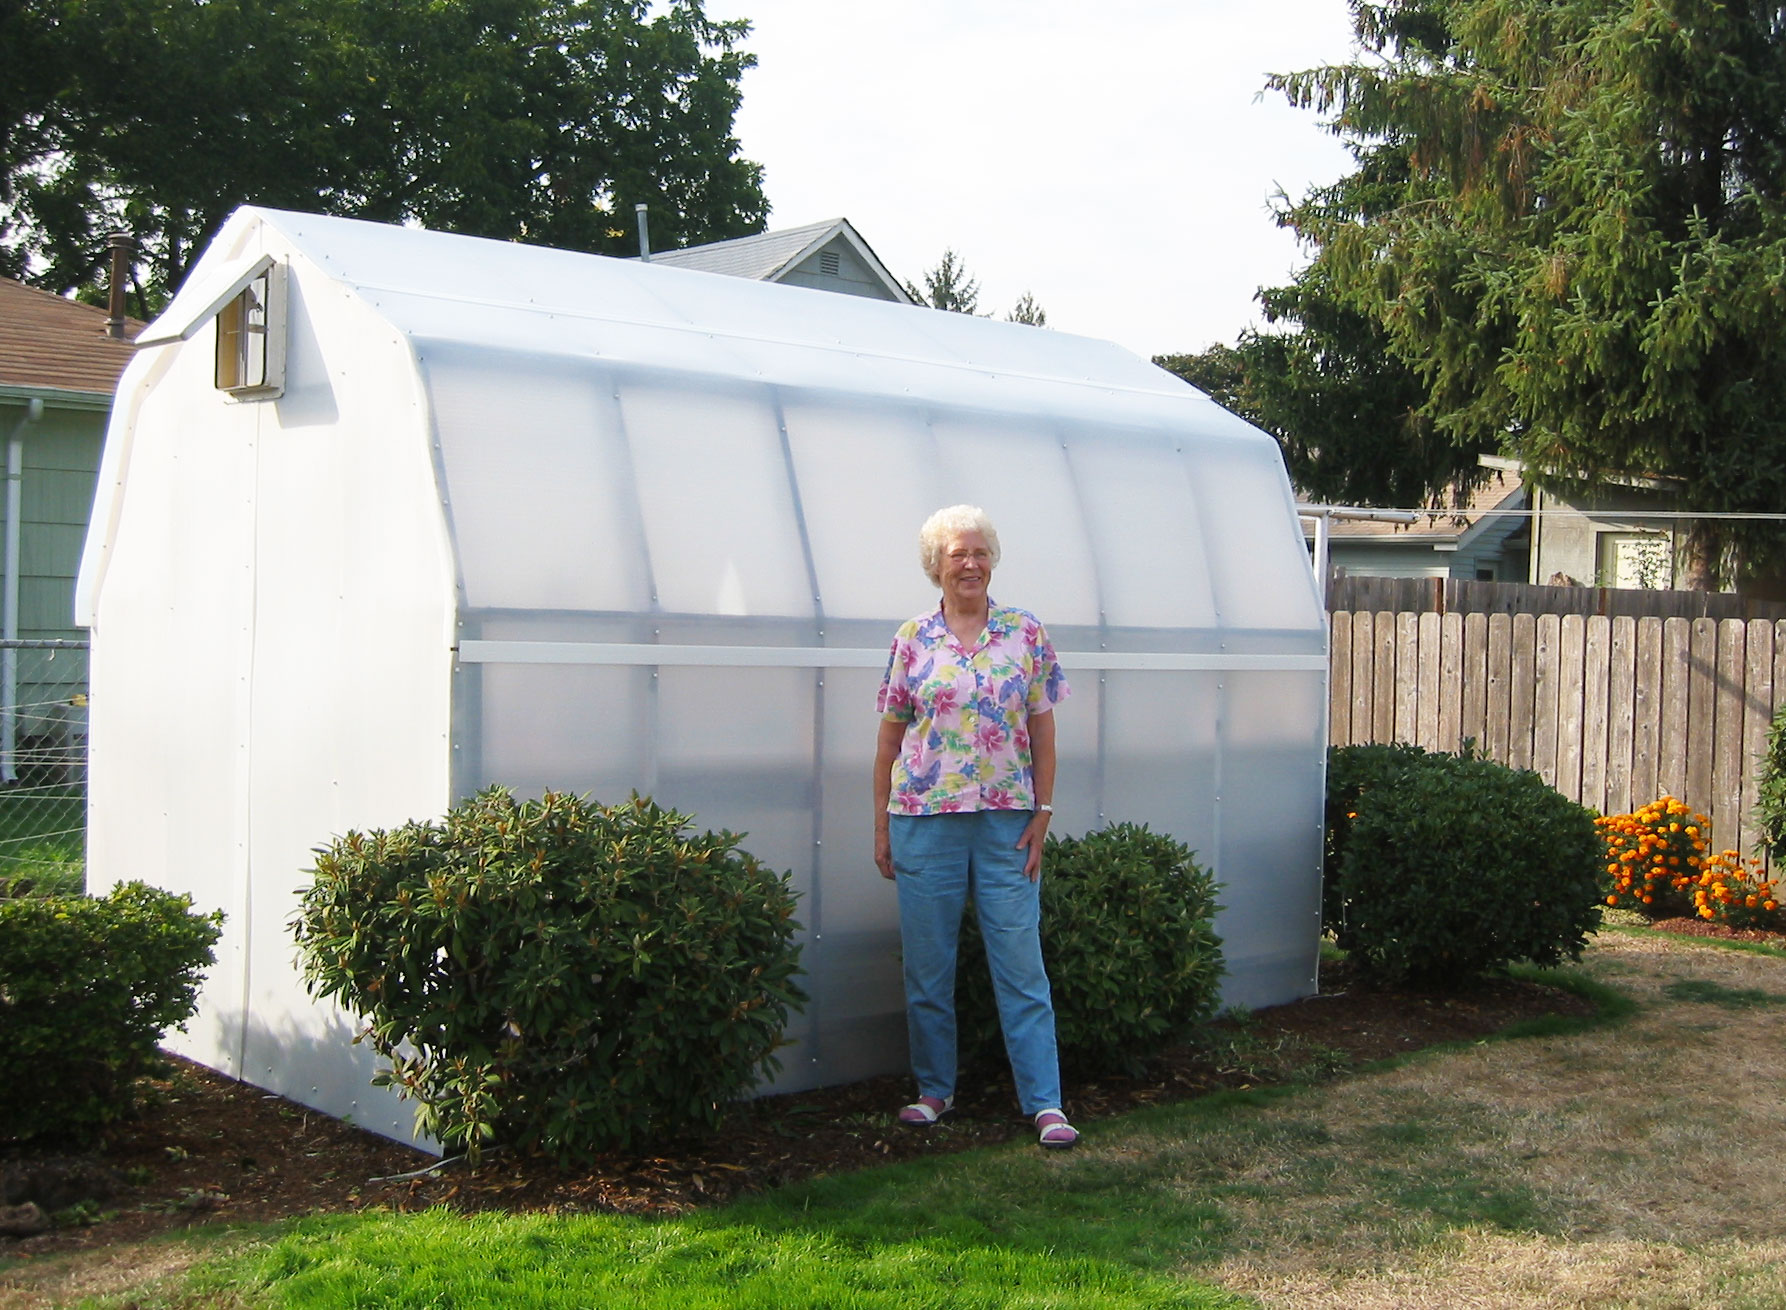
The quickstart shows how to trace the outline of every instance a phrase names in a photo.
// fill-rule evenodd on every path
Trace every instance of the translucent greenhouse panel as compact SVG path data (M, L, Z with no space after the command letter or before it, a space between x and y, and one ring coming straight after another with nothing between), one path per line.
M897 909L891 883L882 878L873 863L871 769L879 723L874 704L882 670L863 668L832 668L824 671L823 725L823 771L820 778L820 850L824 881L808 913L815 913L828 934L897 934Z
M823 770L819 778L820 872L811 897L798 911L809 931L801 962L808 971L810 1046L785 1057L789 1080L834 1081L902 1070L907 1066L897 904L894 885L880 877L872 859L873 811L870 768L879 721L873 703L881 674L879 668L832 668L824 671L822 722Z
M946 500L974 503L985 509L1000 533L1002 556L990 593L996 601L1035 612L1046 626L1097 625L1100 614L1098 581L1070 466L1060 438L1045 420L1024 421L987 414L946 413L935 418L934 427L946 480Z
M810 892L815 850L816 759L815 755L816 671L796 668L663 667L655 677L657 767L651 787L655 800L691 815L699 829L724 828L745 835L744 848L771 867L793 874L797 891Z
M1201 863L1213 863L1221 780L1217 747L1217 729L1223 705L1220 674L1204 672L1112 671L1103 678L1104 727L1107 755L1104 766L1104 808L1109 822L1145 823L1157 831L1168 832L1197 851Z
M462 796L493 784L502 784L527 797L549 789L589 794L605 804L624 799L634 787L647 791L654 757L651 682L649 669L621 666L532 664L478 664L462 666L454 678L459 727L455 733L455 791Z
M935 604L936 593L918 567L917 536L922 522L946 501L935 439L919 409L866 398L819 398L784 394L784 416L826 619L884 619L910 617ZM863 496L864 477L872 479L874 495Z
M1103 760L1100 756L1102 706L1096 673L1074 667L1069 663L1066 670L1072 695L1052 712L1056 720L1057 781L1054 798L1056 813L1052 831L1067 835L1079 835L1103 825L1109 819L1106 807L1109 797Z
M1322 621L1307 551L1293 514L1293 503L1281 457L1274 442L1212 406L1210 410L1237 434L1213 436L1195 446L1189 456L1222 629L1320 629Z
M484 349L434 342L421 347L434 409L446 487L447 508L468 605L474 608L633 611L649 608L650 595L626 448L621 438L611 385L585 363L534 355L504 357Z
M779 1053L784 1071L770 1086L783 1091L847 1082L877 1075L905 1072L908 1065L903 989L899 960L898 928L870 939L857 934L809 933L800 960L806 975L801 984L811 998L797 1023L795 1044Z
M670 613L734 615L809 616L814 612L813 584L806 564L774 399L767 388L688 377L669 381L658 375L626 377L620 384L621 410L637 482L640 512L649 549L658 607Z
M1320 933L1320 875L1324 805L1322 723L1325 681L1321 672L1238 672L1225 675L1229 710L1224 724L1220 860L1225 908L1219 922L1230 972L1224 1000L1254 1007L1275 1004L1313 991Z
M1186 438L1153 434L1074 434L1069 441L1069 456L1097 560L1105 615L1110 626L1209 628L1216 626L1214 591L1187 460L1179 450Z

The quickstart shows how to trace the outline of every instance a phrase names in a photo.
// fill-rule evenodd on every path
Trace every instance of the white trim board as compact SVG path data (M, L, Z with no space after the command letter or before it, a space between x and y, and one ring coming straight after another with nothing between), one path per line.
M803 668L883 668L888 658L887 649L853 648L594 643L500 640L464 640L456 650L461 664L525 664ZM1322 654L1181 653L1148 652L1134 653L1059 651L1063 668L1096 671L1169 671L1326 672L1329 658Z

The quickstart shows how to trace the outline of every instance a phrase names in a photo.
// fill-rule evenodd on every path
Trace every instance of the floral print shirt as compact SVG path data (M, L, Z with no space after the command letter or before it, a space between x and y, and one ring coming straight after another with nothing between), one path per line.
M1051 710L1071 693L1043 625L1027 611L989 603L989 619L976 644L969 650L950 632L941 609L902 624L895 636L876 705L884 718L906 723L901 751L893 766L890 813L918 815L987 810L1029 810L1034 808L1028 718Z

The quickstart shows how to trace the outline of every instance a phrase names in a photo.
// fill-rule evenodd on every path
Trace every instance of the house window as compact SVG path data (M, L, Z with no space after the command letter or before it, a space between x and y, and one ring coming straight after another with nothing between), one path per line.
M1663 534L1643 532L1600 532L1597 539L1599 580L1603 586L1632 589L1667 589L1673 584L1673 575L1669 537Z
M821 273L828 276L838 276L840 272L840 256L838 252L832 251L822 251L819 256Z
M215 388L244 398L276 396L283 390L284 368L284 341L283 266L275 264L260 272L216 314Z

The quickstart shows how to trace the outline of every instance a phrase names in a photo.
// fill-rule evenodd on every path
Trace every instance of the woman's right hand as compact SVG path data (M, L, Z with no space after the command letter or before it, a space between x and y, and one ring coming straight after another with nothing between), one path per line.
M874 837L874 859L882 877L892 881L895 877L891 852L890 833L885 826L877 825Z

